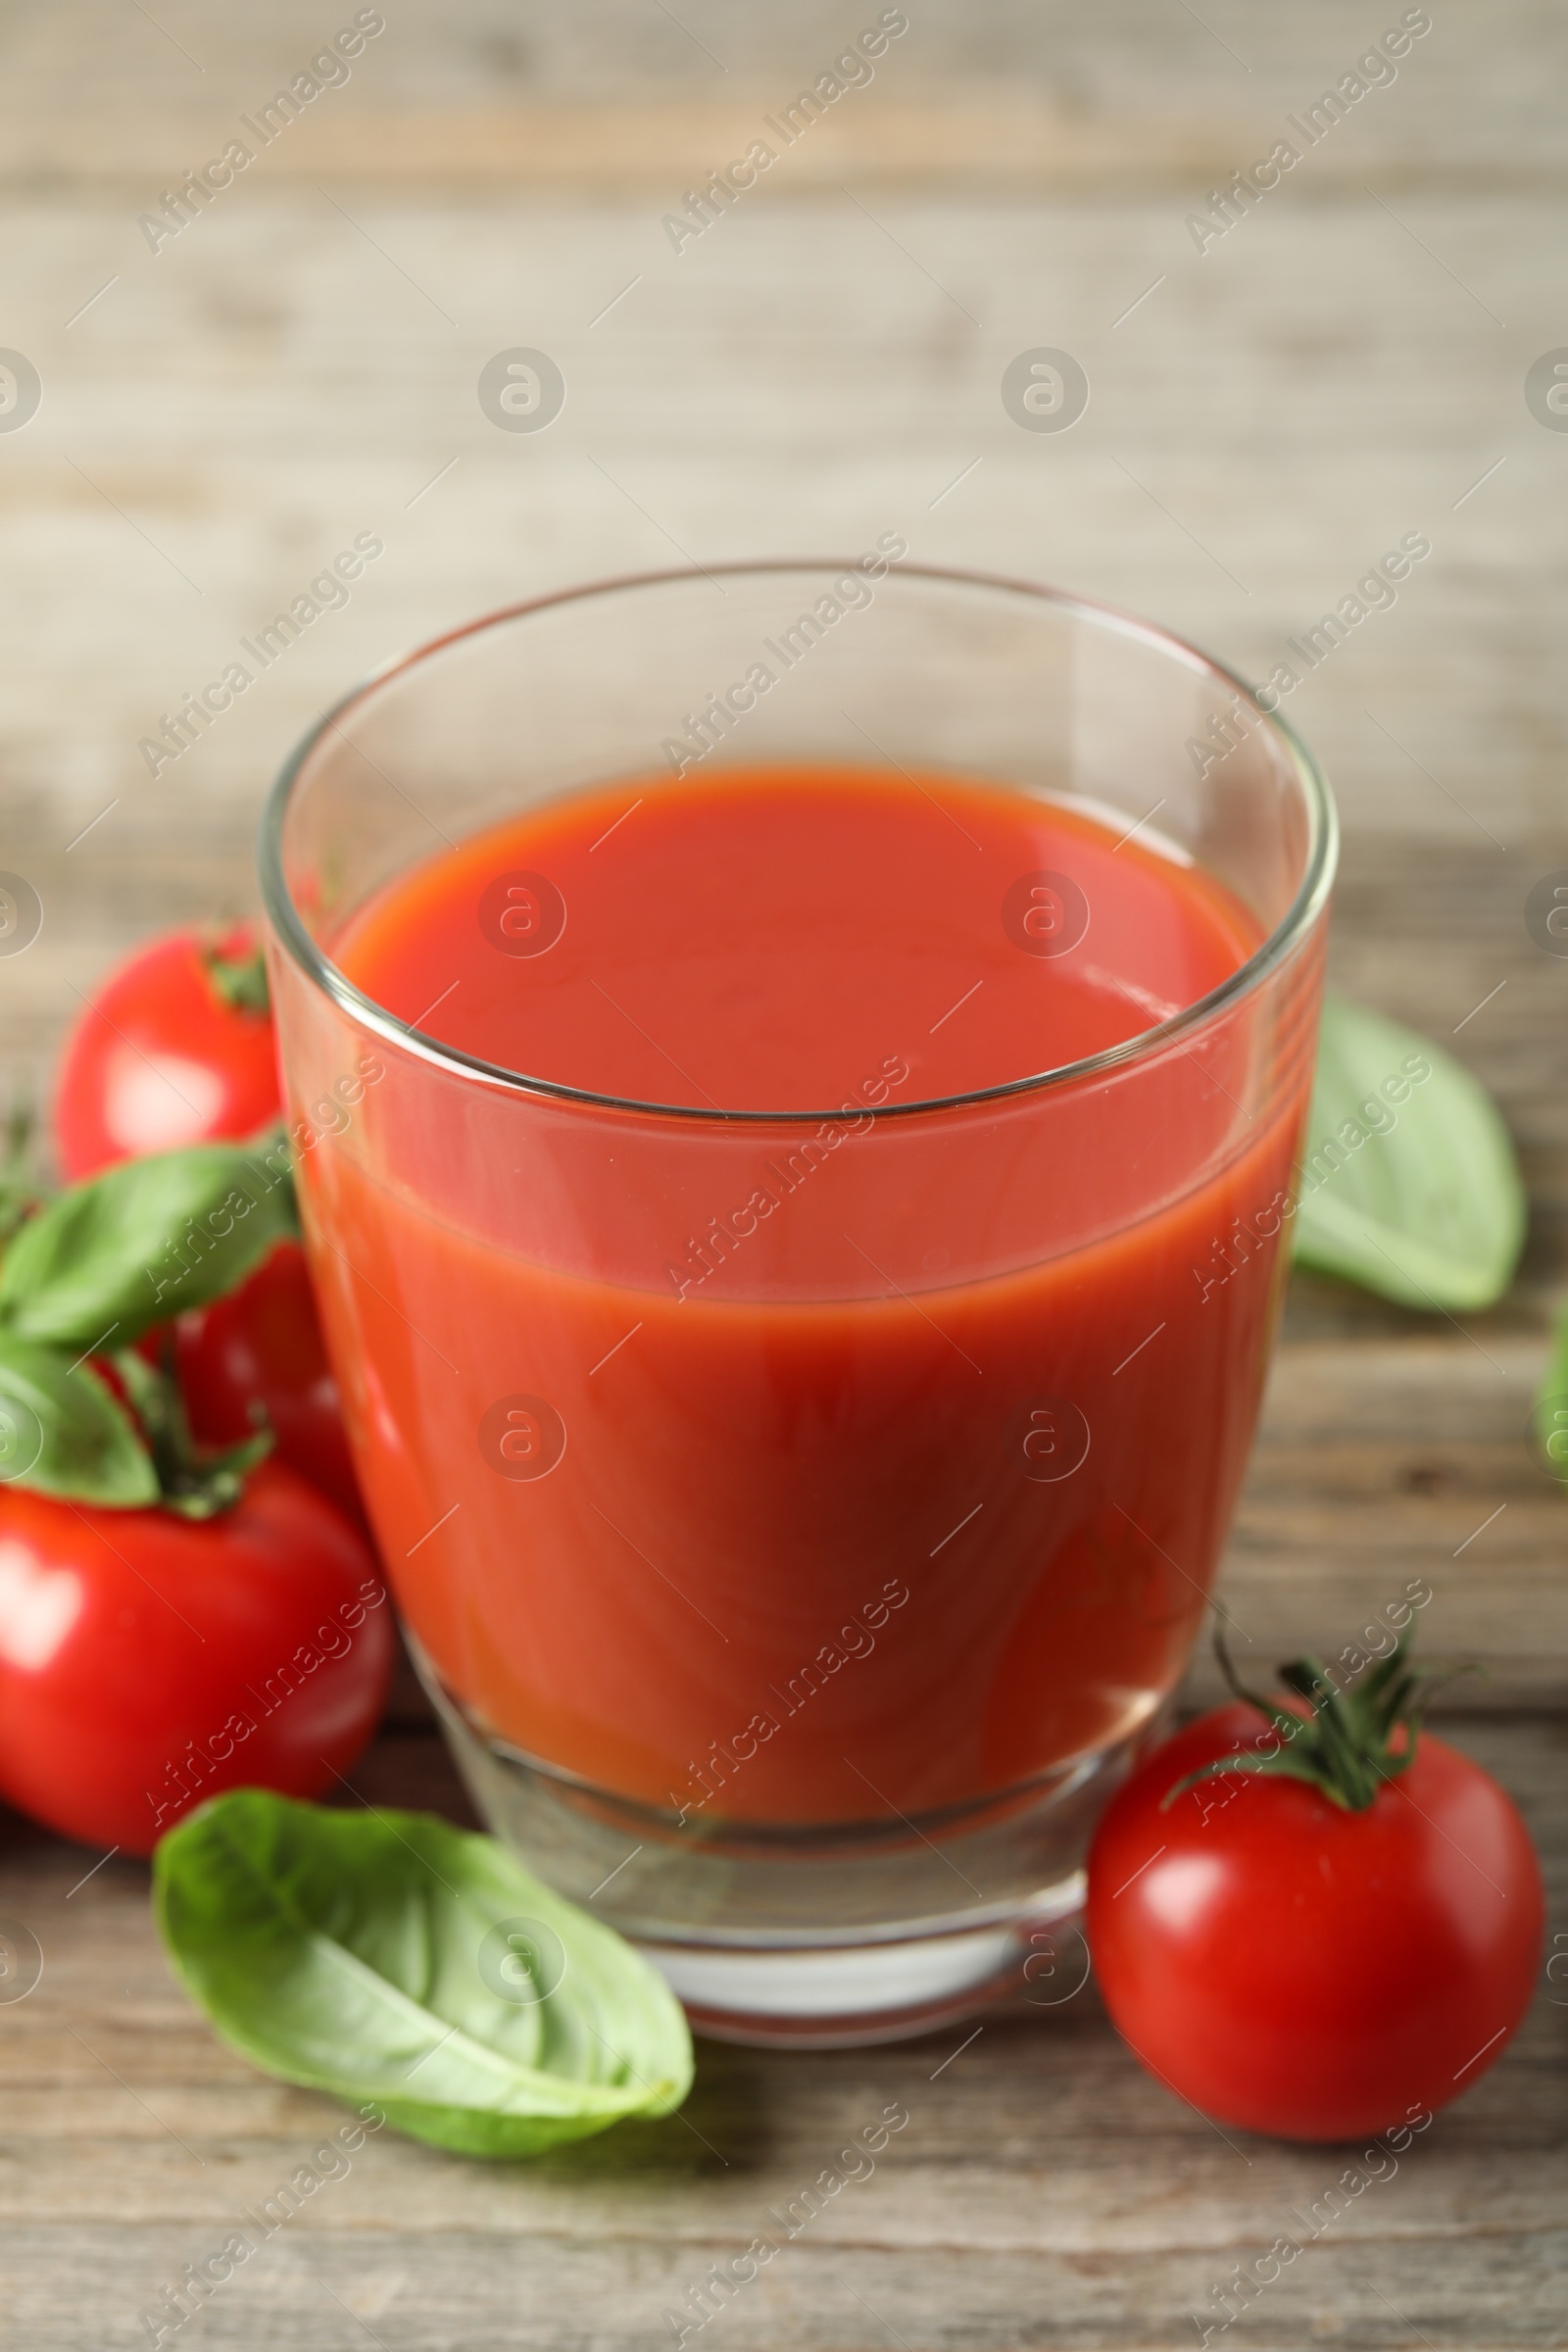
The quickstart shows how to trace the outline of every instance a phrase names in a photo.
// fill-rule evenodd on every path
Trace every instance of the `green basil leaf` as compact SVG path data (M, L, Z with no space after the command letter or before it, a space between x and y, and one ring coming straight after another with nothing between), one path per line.
M1304 1142L1301 1189L1295 1224L1296 1258L1309 1267L1342 1277L1410 1306L1453 1313L1492 1304L1508 1286L1523 1243L1527 1205L1511 1144L1496 1108L1477 1080L1437 1047L1396 1022L1340 1000L1325 1001L1315 1084Z
M26 1337L77 1351L128 1348L145 1330L186 1308L200 1306L231 1290L274 1246L299 1230L280 1140L265 1160L262 1146L205 1145L126 1162L58 1196L16 1234L0 1270L0 1321Z
M227 2044L266 2071L362 2106L373 2100L396 2128L439 2145L481 2156L520 2157L598 2132L625 2117L667 2113L689 2090L693 2056L684 2015L664 1982L620 1936L533 1879L495 1839L458 1831L426 1814L328 1810L250 1788L219 1796L194 1811L160 1842L153 1861L155 1913L176 1973Z
M108 1387L88 1364L73 1365L63 1351L43 1347L0 1328L0 1484L16 1484L58 1497L119 1508L147 1507L157 1502L160 1489L152 1460L131 1420Z
M1534 1432L1543 1462L1557 1479L1568 1482L1568 1314L1557 1325L1551 1357L1534 1403Z

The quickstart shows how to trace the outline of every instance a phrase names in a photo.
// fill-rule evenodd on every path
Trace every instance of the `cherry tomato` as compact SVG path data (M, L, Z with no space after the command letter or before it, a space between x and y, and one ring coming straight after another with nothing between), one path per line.
M280 1115L272 1028L250 928L239 925L214 948L196 931L178 932L154 943L118 969L94 998L67 1041L55 1109L56 1154L68 1182L78 1182L121 1160L207 1140L244 1140ZM252 1434L258 1404L274 1434L277 1458L311 1480L365 1530L368 1526L338 1410L337 1387L327 1363L303 1252L282 1247L237 1292L211 1307L178 1319L176 1359L193 1434L203 1444L227 1446Z
M363 1528L367 1522L340 1414L337 1385L327 1361L305 1258L298 1245L282 1244L234 1293L211 1305L180 1316L175 1325L176 1367L193 1436L206 1446L231 1446L254 1432L253 1402L260 1403L274 1434L276 1457L306 1477Z
M1412 1762L1360 1812L1345 1811L1317 1788L1288 1778L1236 1773L1200 1782L1162 1809L1165 1794L1207 1761L1255 1746L1265 1719L1242 1703L1207 1714L1158 1749L1116 1794L1100 1825L1089 1861L1088 1936L1106 2010L1137 2056L1180 2095L1212 2118L1260 2132L1312 2141L1371 2133L1437 2110L1466 2090L1499 2055L1531 2000L1544 1934L1543 1884L1533 1845L1511 1799L1474 1761L1423 1731Z
M158 1509L127 1511L70 1504L15 1488L0 1489L0 1796L62 1834L87 1843L143 1855L190 1805L226 1787L257 1786L311 1798L337 1785L374 1732L394 1661L392 1612L370 1551L343 1515L293 1471L270 1460L257 1467L232 1509L200 1522Z
M201 934L184 930L156 941L120 966L95 993L66 1041L55 1106L55 1153L66 1181L78 1182L121 1160L208 1141L245 1139L280 1116L272 1025L269 1012L231 1002L217 981ZM250 933L240 929L221 943L224 967L241 959L251 947Z

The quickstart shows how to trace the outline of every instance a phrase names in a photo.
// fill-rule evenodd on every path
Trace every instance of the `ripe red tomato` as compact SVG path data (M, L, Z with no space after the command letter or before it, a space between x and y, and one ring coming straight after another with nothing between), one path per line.
M245 1139L280 1116L272 1024L269 1012L231 1003L215 980L200 933L182 931L156 941L122 964L97 990L67 1038L55 1104L55 1151L63 1176L73 1184L123 1159L209 1141ZM243 928L223 941L224 961L244 957L253 943Z
M75 1506L17 1488L0 1489L0 1796L70 1838L143 1855L192 1803L222 1788L253 1785L311 1798L336 1785L371 1737L384 1702L393 1660L392 1611L366 1543L328 1501L287 1468L269 1460L254 1471L231 1510L198 1522L164 1511Z
M88 1005L67 1041L55 1107L56 1155L68 1183L79 1182L120 1161L203 1141L245 1140L280 1115L273 1030L260 974L244 970L255 952L254 934L239 925L214 951L197 931L181 931L155 942L118 969ZM303 1474L368 1532L302 1251L284 1245L230 1297L178 1320L175 1337L178 1369L193 1435L204 1445L230 1446L253 1434L258 1403L274 1433L276 1458ZM215 976L216 968L240 974L237 1004Z
M227 1447L253 1434L252 1401L259 1401L273 1432L276 1457L311 1481L363 1528L367 1521L339 1409L338 1389L326 1357L304 1253L296 1244L281 1244L236 1291L209 1306L180 1316L174 1326L177 1373L194 1438L205 1446Z
M1316 1788L1284 1777L1233 1774L1203 1781L1161 1809L1165 1794L1208 1760L1256 1746L1265 1722L1253 1707L1236 1703L1207 1714L1158 1749L1119 1791L1101 1822L1089 1861L1088 1936L1106 2009L1137 2056L1182 2097L1219 2121L1293 2139L1336 2139L1383 2130L1456 2098L1495 2060L1530 2004L1545 1919L1539 1864L1512 1800L1474 1761L1423 1731L1413 1762L1361 1812L1345 1811Z

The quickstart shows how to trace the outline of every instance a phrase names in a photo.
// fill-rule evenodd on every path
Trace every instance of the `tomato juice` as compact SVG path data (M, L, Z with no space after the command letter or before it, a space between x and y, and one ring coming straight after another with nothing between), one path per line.
M1272 1028L1245 990L1209 1025L1043 1090L1018 1083L1129 1043L1222 986L1261 945L1264 926L1221 882L1158 837L1074 802L938 774L762 766L601 787L535 808L395 875L322 942L364 995L470 1065L426 1054L420 1089L371 1088L331 1149L305 1153L299 1175L316 1277L363 1485L405 1620L476 1729L552 1771L710 1832L963 1816L1058 1780L1145 1725L1181 1671L1202 1613L1252 1433L1283 1273L1280 1237L1311 1067L1311 990ZM536 1080L526 1131L500 1071Z

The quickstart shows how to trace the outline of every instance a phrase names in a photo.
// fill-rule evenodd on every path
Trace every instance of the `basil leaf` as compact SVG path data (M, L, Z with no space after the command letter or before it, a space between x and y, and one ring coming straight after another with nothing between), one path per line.
M47 1494L118 1508L146 1507L158 1502L159 1484L152 1460L131 1420L108 1387L88 1364L73 1365L63 1351L48 1348L0 1328L0 1484L18 1484Z
M1534 1433L1543 1462L1557 1480L1568 1482L1568 1314L1557 1325L1551 1357L1535 1400L1533 1411Z
M262 1146L205 1145L126 1162L60 1195L26 1223L12 1242L0 1273L0 1321L26 1337L78 1351L128 1348L145 1330L186 1308L202 1305L231 1290L278 1242L298 1232L291 1189L279 1141L266 1163Z
M1317 1071L1303 1149L1302 1180L1295 1230L1296 1257L1308 1267L1335 1274L1412 1307L1453 1312L1478 1309L1494 1302L1508 1286L1523 1243L1527 1206L1510 1140L1495 1107L1477 1080L1438 1048L1396 1022L1338 999L1324 1004Z
M194 1811L160 1842L154 1858L155 1912L175 1972L228 2045L266 2071L362 2106L372 2099L399 2130L476 2156L518 2157L596 2132L626 2116L665 2114L685 2098L693 2072L685 2016L662 1977L614 1933L533 1879L494 1838L460 1832L425 1814L329 1810L252 1789L220 1795Z

